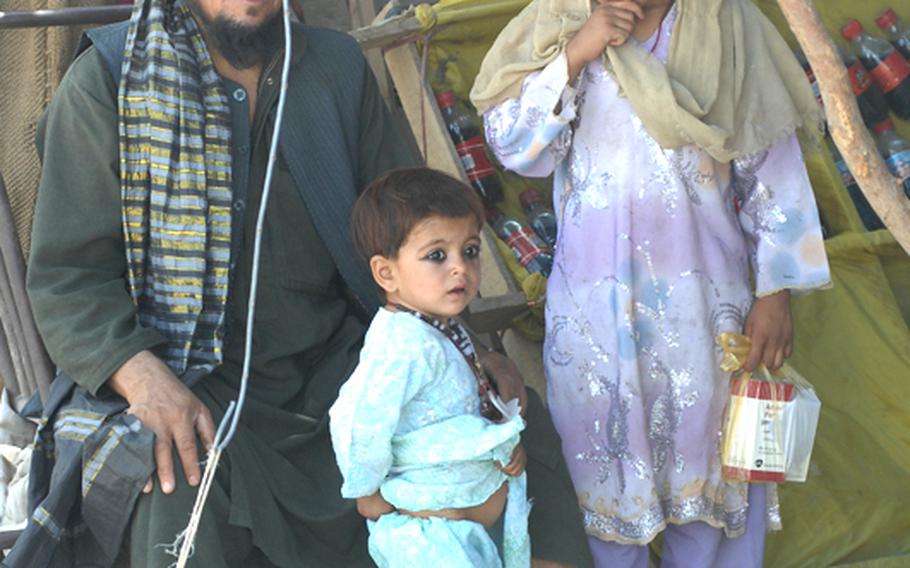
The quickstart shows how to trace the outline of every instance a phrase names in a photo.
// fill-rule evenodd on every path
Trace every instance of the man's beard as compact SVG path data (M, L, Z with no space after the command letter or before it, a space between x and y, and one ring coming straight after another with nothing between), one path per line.
M279 49L283 42L282 11L278 11L270 18L258 26L245 25L220 14L213 20L208 19L198 8L197 0L188 0L187 4L200 21L206 32L205 36L213 41L218 52L236 69L247 69L264 62Z

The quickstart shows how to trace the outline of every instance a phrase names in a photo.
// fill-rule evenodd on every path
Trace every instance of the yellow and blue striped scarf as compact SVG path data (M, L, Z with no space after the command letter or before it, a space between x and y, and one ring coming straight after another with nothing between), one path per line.
M169 340L163 359L177 375L191 369L211 369L222 362L222 342L229 278L232 197L231 190L230 115L226 93L195 21L181 0L138 0L130 24L118 95L118 117L123 230L125 237L129 288L142 325L156 329Z

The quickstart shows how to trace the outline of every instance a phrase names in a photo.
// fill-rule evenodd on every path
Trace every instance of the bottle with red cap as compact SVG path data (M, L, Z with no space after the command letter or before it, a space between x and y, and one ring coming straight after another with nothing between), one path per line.
M887 9L876 19L876 23L886 34L889 40L896 49L908 60L910 60L910 28L903 24L892 9Z
M549 247L535 234L533 230L516 219L506 216L498 207L489 207L486 212L488 222L498 237L506 243L519 263L530 272L540 272L543 276L548 277L552 269L553 259Z
M496 172L487 155L484 141L479 128L471 119L467 111L457 99L453 91L447 90L436 95L436 99L465 171L471 183L485 201L490 205L497 203L503 198L503 189Z
M893 124L889 119L875 125L873 129L878 137L877 143L879 150L891 172L897 179L908 199L910 199L910 142L899 135L894 129Z
M869 127L888 118L889 108L882 92L860 62L851 54L842 48L838 47L839 52L846 68L864 123ZM823 108L824 106L819 87L813 71L802 51L797 49L795 53L798 60L803 67L817 100Z
M850 42L855 53L866 69L883 92L891 110L901 118L910 119L910 63L888 42L865 33L859 21L854 19L847 23L841 30L842 35Z
M853 89L864 124L868 127L889 118L889 106L881 90L860 62L853 56L845 51L841 53Z
M535 233L552 249L556 247L557 233L557 222L554 212L548 207L544 203L539 193L534 188L529 188L520 193L519 200Z

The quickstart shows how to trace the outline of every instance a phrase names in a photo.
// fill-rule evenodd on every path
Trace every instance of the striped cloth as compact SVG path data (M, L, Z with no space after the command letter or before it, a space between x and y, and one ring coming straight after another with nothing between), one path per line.
M156 329L169 340L163 359L178 376L190 369L210 370L222 362L222 340L228 288L231 233L231 189L230 114L226 93L195 22L182 0L138 0L129 26L118 96L118 117L123 231L125 237L129 288L142 325Z

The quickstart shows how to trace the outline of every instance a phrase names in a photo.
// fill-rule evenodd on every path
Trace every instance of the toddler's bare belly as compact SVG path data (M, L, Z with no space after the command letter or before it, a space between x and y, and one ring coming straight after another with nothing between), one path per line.
M469 508L452 508L439 510L411 511L399 509L398 513L422 518L441 517L456 520L470 520L478 523L486 527L491 527L503 513L508 493L508 482L504 482L484 503Z

